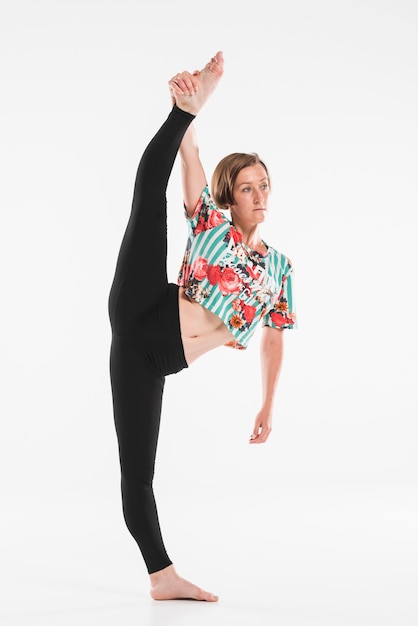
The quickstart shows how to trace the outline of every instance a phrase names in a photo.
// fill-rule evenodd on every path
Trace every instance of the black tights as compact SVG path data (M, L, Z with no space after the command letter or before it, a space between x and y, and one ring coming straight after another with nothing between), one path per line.
M131 213L118 257L115 274L109 297L109 312L112 331L110 366L114 416L119 448L123 510L127 526L140 549L150 574L172 564L163 543L152 486L165 376L179 371L187 366L181 340L178 305L178 286L167 282L167 249L166 188L181 141L194 116L174 106L167 119L145 150L138 167Z

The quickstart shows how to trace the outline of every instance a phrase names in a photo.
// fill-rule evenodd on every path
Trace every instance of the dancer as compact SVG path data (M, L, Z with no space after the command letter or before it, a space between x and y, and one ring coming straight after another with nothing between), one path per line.
M266 218L270 187L269 175L265 165L256 154L235 154L224 157L215 170L212 181L213 203L199 156L193 121L221 79L224 69L223 53L219 51L201 71L179 73L168 82L173 106L166 120L145 149L137 171L131 213L121 246L109 298L109 311L112 333L110 364L114 417L119 449L123 510L127 527L139 546L150 577L151 597L156 600L189 598L194 600L217 601L217 596L178 576L164 546L152 487L165 377L180 371L206 352L225 345L245 350L258 322L262 322L261 354L262 380L262 406L256 417L250 443L265 443L271 430L274 397L282 362L283 329L296 326L292 297L292 268L289 260L261 239L260 226ZM167 277L166 188L178 152L181 158L185 210L189 225L189 237L177 284L169 283ZM230 209L231 220L220 209Z

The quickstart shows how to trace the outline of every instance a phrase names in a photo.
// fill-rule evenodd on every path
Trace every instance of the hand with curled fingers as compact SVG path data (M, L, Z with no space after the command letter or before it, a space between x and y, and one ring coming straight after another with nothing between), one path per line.
M271 432L272 428L272 416L271 412L264 409L261 409L257 415L255 421L254 428L249 441L250 444L257 444L266 442Z
M219 50L201 70L196 70L192 73L187 71L179 72L168 81L172 104L185 111L195 115L199 112L216 87L223 74L224 68L223 52Z
M197 69L192 75L189 71L185 71L178 73L169 80L169 85L172 104L183 104L185 99L197 93L198 87L198 82L197 78L200 73Z

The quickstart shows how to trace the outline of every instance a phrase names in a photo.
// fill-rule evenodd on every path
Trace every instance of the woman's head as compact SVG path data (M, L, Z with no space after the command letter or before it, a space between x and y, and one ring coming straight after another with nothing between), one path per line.
M217 206L222 209L228 209L235 204L234 191L239 173L245 168L256 165L261 166L265 170L267 182L270 188L270 178L267 166L260 158L257 153L232 153L221 160L216 167L213 173L211 184L211 194Z

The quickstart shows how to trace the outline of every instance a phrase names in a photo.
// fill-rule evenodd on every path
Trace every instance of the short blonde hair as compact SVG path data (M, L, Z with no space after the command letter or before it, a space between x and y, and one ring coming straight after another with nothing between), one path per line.
M213 172L211 184L211 195L216 205L220 208L225 210L235 203L233 195L233 191L237 177L240 171L245 168L254 165L260 165L265 169L270 187L270 176L267 167L257 153L232 153L223 158L218 164Z

